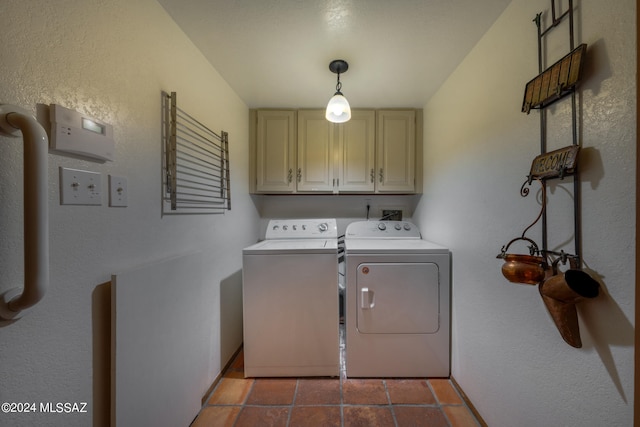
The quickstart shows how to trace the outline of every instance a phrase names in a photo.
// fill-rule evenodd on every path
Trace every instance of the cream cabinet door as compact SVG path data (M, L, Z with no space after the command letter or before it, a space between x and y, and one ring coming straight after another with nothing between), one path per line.
M295 120L295 110L262 110L257 112L256 145L256 191L260 193L290 193L295 191L295 151L296 147Z
M336 184L338 192L375 192L375 110L353 110L351 118L348 122L336 125L338 130L338 145L336 167Z
M377 143L376 192L383 193L387 192L404 193L413 193L415 189L415 158L416 154L415 143L415 110L378 110L377 115Z
M326 120L323 110L298 110L298 127L297 162L296 179L298 192L333 192L335 183L334 168L334 151L335 129L332 123Z

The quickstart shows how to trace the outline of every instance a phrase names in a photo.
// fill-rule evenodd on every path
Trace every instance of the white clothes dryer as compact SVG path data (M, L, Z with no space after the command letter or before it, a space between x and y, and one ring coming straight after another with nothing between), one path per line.
M243 300L244 374L248 377L339 376L338 260L337 225L335 219L302 219L298 220L271 220L268 225L264 241L243 249Z
M412 223L404 221L357 221L347 226L345 238L346 286L346 377L450 377L450 251L446 248L422 239L419 229Z

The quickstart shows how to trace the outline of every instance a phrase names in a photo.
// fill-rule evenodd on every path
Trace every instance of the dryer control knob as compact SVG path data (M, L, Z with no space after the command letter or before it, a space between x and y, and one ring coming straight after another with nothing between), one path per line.
M318 225L318 228L320 232L326 232L328 229L329 228L327 223L322 223Z
M400 224L395 224L394 227L396 230L401 230L402 228Z
M403 228L408 231L411 230L411 225L409 223L405 223Z
M386 226L383 222L379 222L378 225L378 229L382 231L386 230Z
M283 227L283 230L287 230L288 228L288 226L287 225L283 225L282 229Z

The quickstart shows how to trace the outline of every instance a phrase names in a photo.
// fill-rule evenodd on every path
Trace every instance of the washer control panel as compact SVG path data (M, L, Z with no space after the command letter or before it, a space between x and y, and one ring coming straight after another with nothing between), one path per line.
M337 223L336 219L274 219L269 221L265 235L265 239L293 239L332 238L337 238Z
M346 231L346 238L367 238L382 239L386 238L393 239L420 239L421 235L419 229L413 223L405 221L356 221L348 225Z

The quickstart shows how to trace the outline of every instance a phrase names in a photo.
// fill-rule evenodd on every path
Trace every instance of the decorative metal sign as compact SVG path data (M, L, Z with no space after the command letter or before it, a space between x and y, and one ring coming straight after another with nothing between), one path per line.
M580 146L572 145L567 147L563 148L539 155L533 160L529 176L529 182L535 178L542 179L558 177L562 179L563 177L574 173L576 167L578 154Z
M579 82L582 76L582 70L587 44L581 44L577 48L533 79L526 84L522 108L522 112L529 113L532 108L541 108L551 104L569 93L574 86Z

